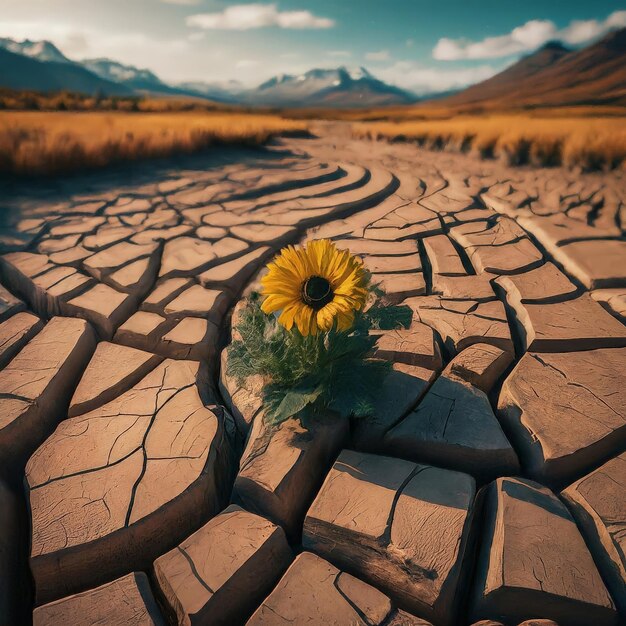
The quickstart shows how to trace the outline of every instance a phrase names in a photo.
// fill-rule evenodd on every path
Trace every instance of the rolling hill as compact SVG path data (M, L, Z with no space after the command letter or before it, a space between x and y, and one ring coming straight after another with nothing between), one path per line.
M487 107L512 108L523 106L564 106L569 105L626 104L626 27L610 33L598 42L578 50L569 50L557 42L552 42L489 79L466 89L451 97L440 100L438 104L454 106L478 105Z

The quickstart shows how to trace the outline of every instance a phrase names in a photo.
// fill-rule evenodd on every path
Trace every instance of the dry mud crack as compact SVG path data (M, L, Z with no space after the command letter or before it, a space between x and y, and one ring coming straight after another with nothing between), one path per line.
M251 624L424 625L556 623L562 626L613 625L626 621L626 176L620 172L584 175L560 169L511 168L461 155L424 152L413 146L354 141L332 126L321 126L316 139L285 139L263 152L227 151L211 160L197 158L133 172L98 174L2 198L0 278L0 624ZM311 427L289 420L270 437L263 422L258 380L241 389L224 372L232 319L243 294L271 255L286 244L323 236L361 256L395 302L408 304L415 314L409 330L380 333L378 354L394 363L371 417L351 424L331 417Z

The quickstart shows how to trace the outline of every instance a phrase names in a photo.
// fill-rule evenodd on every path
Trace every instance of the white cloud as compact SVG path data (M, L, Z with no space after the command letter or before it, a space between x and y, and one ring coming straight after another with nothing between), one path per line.
M604 23L607 27L612 28L621 28L626 26L626 10L620 10L614 12L608 16Z
M246 59L242 59L238 61L237 61L235 67L241 69L245 69L255 67L259 65L259 61L258 60Z
M563 31L562 39L570 43L575 44L582 43L591 39L599 35L603 32L599 23L595 20L587 20L585 21L574 21L565 29Z
M186 21L188 26L203 28L209 30L245 30L275 26L286 29L323 29L333 27L335 23L332 19L316 16L307 10L287 11L279 11L276 4L268 4L254 3L229 6L220 12L205 13L189 16Z
M347 50L332 50L327 52L327 55L334 58L347 58L352 56L351 52Z
M196 55L192 56L192 63L188 62L193 44L185 39L167 39L160 37L152 37L142 32L107 32L93 28L84 28L74 25L44 21L38 22L0 21L0 37L10 37L14 39L48 40L53 42L66 56L73 60L88 58L105 57L142 68L149 68L164 79L186 80L201 72L206 65L206 60ZM191 75L180 75L183 66Z
M370 61L380 62L382 61L386 61L390 59L390 54L389 50L380 50L378 51L367 52L365 55L365 58Z
M68 32L65 37L63 48L68 54L79 55L85 54L88 52L90 44L87 38L83 33L77 32Z
M440 60L451 61L456 60L497 58L532 51L551 40L557 39L569 44L576 45L587 42L606 33L611 29L626 26L626 11L615 11L604 20L574 20L566 27L559 30L553 22L548 20L531 20L504 35L489 37L477 42L464 39L441 38L433 50L433 58Z
M496 68L490 65L483 65L471 68L453 69L429 68L423 67L418 63L410 61L400 61L386 68L375 71L378 77L388 82L410 90L420 95L457 89L485 80L500 71L500 67Z
M274 52L262 56L253 45L245 42L229 45L208 36L206 31L201 31L206 36L200 41L191 41L186 37L168 39L160 35L121 30L114 32L97 27L63 21L58 22L43 18L39 21L29 20L13 20L0 18L0 37L10 37L15 39L50 40L68 57L75 60L86 58L105 57L117 60L125 64L148 68L164 80L173 83L198 80L209 82L236 79L251 87L272 76L281 73L300 74L312 68L310 59L301 50L285 51L288 56L284 58ZM256 60L258 65L245 64L237 66L239 60Z
M125 63L149 66L152 60L176 53L183 53L189 50L189 42L184 39L171 39L153 38L142 32L119 32L112 33L89 28L82 28L63 23L41 22L0 22L0 37L10 37L17 40L27 39L52 41L67 56L73 60L90 57L109 57Z

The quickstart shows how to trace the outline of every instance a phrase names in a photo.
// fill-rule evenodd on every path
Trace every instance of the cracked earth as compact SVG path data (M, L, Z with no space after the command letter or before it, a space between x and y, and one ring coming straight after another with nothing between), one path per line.
M2 199L0 275L0 615L1 625L129 624L447 626L475 624L618 625L626 616L626 173L585 174L561 169L512 168L464 155L423 151L412 145L354 141L341 125L320 124L313 139L285 138L263 151L236 150L41 184L30 189L13 186ZM243 294L253 288L266 261L285 244L325 237L360 256L393 301L414 310L411 328L380 333L376 355L394 362L370 418L350 422L327 416L307 426L290 419L271 434L264 422L258 379L241 388L224 373L232 326Z

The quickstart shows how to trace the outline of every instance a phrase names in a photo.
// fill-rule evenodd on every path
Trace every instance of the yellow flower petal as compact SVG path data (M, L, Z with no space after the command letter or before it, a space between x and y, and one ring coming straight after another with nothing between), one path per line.
M295 322L300 332L303 336L307 336L310 334L316 334L316 326L315 331L312 329L314 313L313 309L307 306L299 306L295 315Z
M343 331L347 330L353 325L354 321L354 312L350 311L344 312L345 311L340 311L337 316L337 326L338 330Z
M327 332L332 328L337 311L335 307L333 307L333 303L330 304L317 311L316 318L317 324L323 331Z
M279 323L283 325L287 330L291 330L293 326L295 317L301 305L290 305L285 308L281 314L278 319Z
M277 321L290 331L294 323L304 336L330 330L335 322L341 330L349 330L354 320L354 311L364 308L368 296L367 275L361 259L350 254L349 250L338 250L333 242L326 240L309 241L304 247L287 246L267 266L268 272L261 280L263 297L262 310L267 313L282 311ZM316 300L306 288L313 284L308 281L315 276L318 289L320 278L328 281L327 295Z
M288 306L293 302L293 299L287 296L276 294L272 294L265 299L261 305L262 311L269 314L279 310L283 309Z

